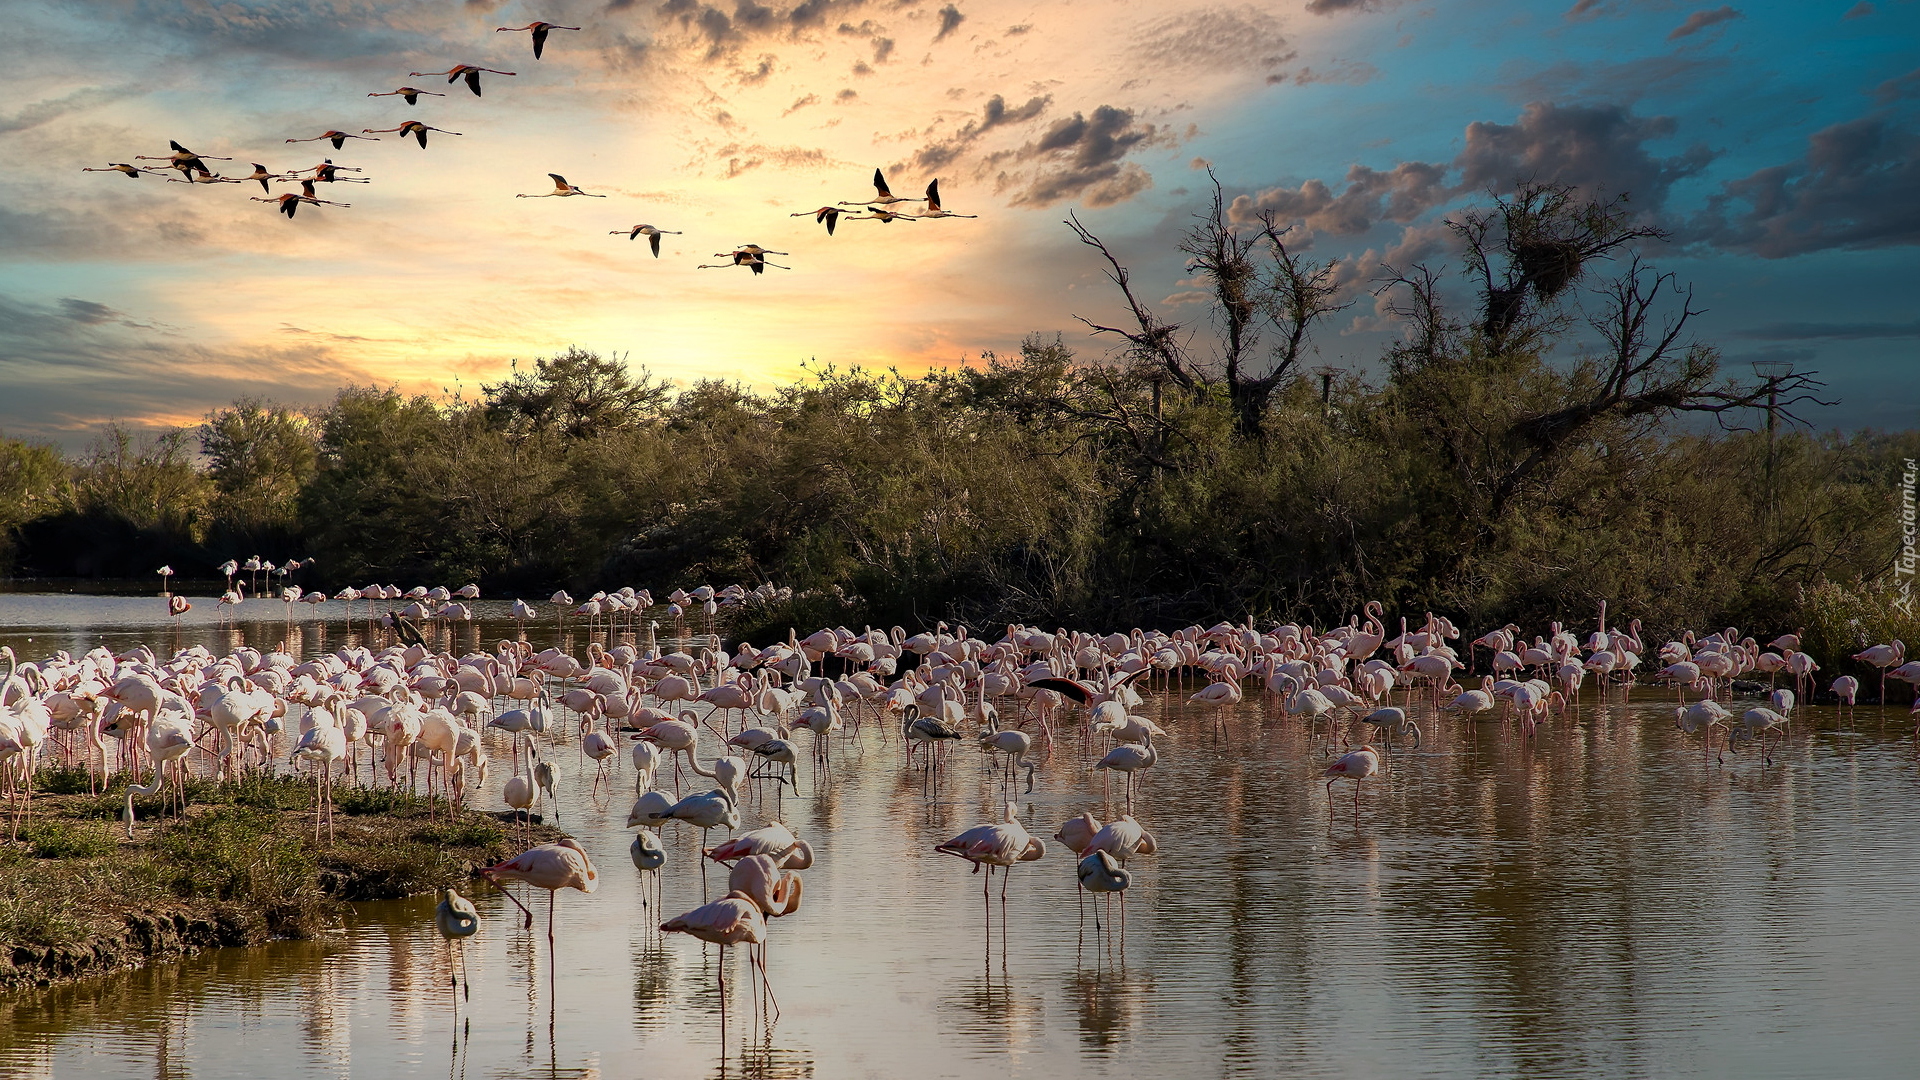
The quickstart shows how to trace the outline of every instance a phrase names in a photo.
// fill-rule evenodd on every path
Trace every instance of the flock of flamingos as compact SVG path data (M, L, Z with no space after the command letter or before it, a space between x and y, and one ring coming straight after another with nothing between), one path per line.
M301 169L280 173L254 162L250 174L223 177L207 163L234 160L195 152L173 140L166 155L135 155L132 160L82 169L91 172L115 172L135 180L147 174L173 174L168 181L204 185L259 183L264 195L249 198L271 205L291 220L302 204L350 208L352 204L318 198L316 184L371 183L361 167L336 164L331 158ZM872 180L874 195L793 213L789 217L813 217L832 236L840 220L871 220L886 224L899 220L978 217L947 211L941 204L937 178L929 183L921 199L894 196L881 169L876 168ZM358 133L331 128L311 137L285 139L285 143L329 142L336 151L344 149L347 140L380 141L379 135L393 134L402 141L412 137L424 152L431 132L458 137L463 134L409 119L387 129L363 129ZM748 243L714 255L727 261L698 265L697 269L745 267L758 276L767 267L792 269L769 261L766 256L791 254ZM517 72L456 62L443 72L409 72L410 77L445 77L448 84L462 81L475 97L482 96L481 74L512 78ZM539 61L550 33L582 29L537 20L523 27L497 27L496 32L525 32L531 35L534 58ZM584 190L557 173L548 173L553 190L518 194L516 198L608 197ZM633 239L647 235L654 258L659 258L662 235L682 235L681 231L660 229L648 223L609 231ZM409 106L417 106L420 96L445 97L443 93L403 85L393 90L370 92L368 97L399 97ZM272 183L300 184L300 193L273 194ZM161 168L136 164L146 161L166 162ZM912 204L924 204L916 214L905 212Z
M668 862L659 831L670 823L733 834L701 854L728 869L725 894L660 926L720 945L765 946L769 921L797 910L815 850L779 820L778 799L800 787L800 759L830 773L835 734L875 722L936 785L942 760L963 742L996 756L1005 812L935 847L984 872L981 896L1019 864L1043 859L1048 845L1015 816L1019 773L1031 792L1038 766L1028 755L1059 736L1112 742L1092 767L1123 786L1124 811L1103 822L1086 812L1064 822L1052 838L1073 853L1079 885L1109 901L1130 887L1129 861L1155 852L1158 841L1132 814L1137 788L1173 736L1134 709L1154 684L1219 712L1253 694L1269 693L1284 713L1326 733L1329 812L1337 782L1350 781L1357 816L1361 789L1401 740L1420 745L1419 720L1493 724L1523 740L1578 703L1585 682L1624 700L1643 673L1672 689L1676 726L1722 754L1756 742L1766 761L1821 669L1792 633L1763 644L1732 629L1671 639L1649 653L1638 622L1608 630L1605 604L1585 640L1557 622L1530 641L1510 624L1465 642L1450 620L1433 615L1392 635L1378 602L1342 626L1255 626L1250 622L1103 634L1012 625L994 639L941 623L931 631L825 628L760 648L743 641L729 654L713 626L722 609L790 597L774 587L675 590L661 613L643 590L551 597L556 618L585 620L591 638L585 657L512 639L459 657L429 647L435 621L473 617L458 601L479 591L374 586L338 592L352 623L364 598L369 642L306 658L239 647L221 657L196 644L164 659L142 645L119 656L104 648L22 664L4 648L9 667L0 691L0 768L18 816L31 805L34 770L46 759L153 778L127 787L125 827L134 836L134 794L179 797L196 748L215 777L303 762L316 778L315 842L330 834L330 785L361 772L444 799L448 810L473 800L494 767L488 736L510 741L500 797L521 822L553 796L554 771L540 749L571 733L596 765L596 793L625 748L635 773L630 860L646 876ZM488 879L547 890L549 939L557 890L596 891L600 872L577 841L562 838L482 871ZM1853 656L1880 671L1880 702L1891 679L1920 687L1920 666L1897 640ZM480 917L470 901L449 890L437 922L451 942L476 931ZM777 808L760 827L743 830L743 802L760 806L771 783ZM1845 675L1829 684L1844 709L1863 688ZM710 790L682 792L687 771L712 782ZM512 615L524 623L541 613L517 600ZM285 587L286 603L322 595ZM1357 724L1369 741L1354 748L1346 735ZM750 951L750 969L765 973L764 953ZM224 571L264 572L257 559ZM1740 710L1736 698L1766 702Z

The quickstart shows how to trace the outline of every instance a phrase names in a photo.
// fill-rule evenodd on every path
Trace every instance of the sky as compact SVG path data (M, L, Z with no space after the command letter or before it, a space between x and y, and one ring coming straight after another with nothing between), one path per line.
M1450 261L1446 217L1523 177L1629 194L1634 211L1672 233L1647 255L1695 289L1697 336L1720 347L1730 374L1771 359L1818 371L1834 404L1808 414L1820 428L1908 428L1920 417L1920 4L1910 0L1723 5L1642 0L1315 1L1252 5L1114 0L600 0L264 3L253 0L11 0L0 75L0 433L81 446L108 420L144 427L190 424L241 395L316 404L348 384L473 397L521 363L579 344L682 384L715 377L769 390L824 363L922 370L1013 350L1028 333L1057 334L1090 357L1108 347L1075 319L1118 315L1100 263L1062 224L1070 211L1108 241L1164 316L1205 327L1175 244L1206 201L1209 165L1241 220L1271 209L1296 249L1340 262L1349 308L1319 335L1316 361L1378 378L1378 356L1402 332L1373 291L1382 267ZM79 170L167 152L172 138L229 174L302 168L328 157L371 182L321 185L320 196L352 206L304 206L292 221L258 201L259 185L190 185ZM831 238L803 211L869 197L876 166L909 198L937 177L946 208L975 219L843 222ZM458 133L411 140L286 143L332 129L391 128L409 118ZM694 269L745 242L776 250L784 270ZM483 97L429 75L459 62L516 72L482 76ZM540 19L561 24L536 61L527 34L496 31ZM657 260L625 231L644 222L671 231ZM550 171L603 198L515 198L551 190ZM369 97L407 84L445 97Z

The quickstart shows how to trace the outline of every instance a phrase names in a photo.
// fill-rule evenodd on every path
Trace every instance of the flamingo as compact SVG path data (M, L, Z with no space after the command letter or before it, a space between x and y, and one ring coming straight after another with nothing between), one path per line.
M978 825L934 847L936 853L952 855L970 862L977 874L983 865L989 870L983 884L983 902L988 896L988 889L994 868L1002 868L1009 875L1014 863L1039 860L1045 854L1044 841L1030 835L1018 819L1016 805L1009 803L1004 805L1004 816L1000 822ZM1003 875L1001 897L1004 904L1006 879Z
M371 134L384 133L397 133L403 139L410 135L416 138L420 148L425 149L427 145L427 135L429 131L458 136L463 133L432 127L416 120L408 120L391 129L362 129Z
M162 173L166 170L157 170L140 167L125 163L111 163L106 168L83 167L81 171L96 172L118 172L126 176L130 179L137 179L144 173Z
M822 206L815 210L792 213L789 217L813 217L817 223L825 223L827 234L832 236L838 221L843 214L852 219L858 216L833 206Z
M480 77L482 72L506 76L515 76L515 72L484 68L466 64L456 64L446 71L440 72L409 72L410 77L420 77L445 75L449 84L463 78L474 96L482 96Z
M517 198L582 196L603 198L608 196L589 193L571 184L561 174L549 173L548 175L556 182L554 191L537 194L517 194Z
M1158 756L1149 731L1146 735L1142 744L1122 743L1109 750L1089 771L1106 771L1109 775L1114 771L1122 772L1126 777L1126 799L1128 811L1131 812L1137 772L1153 767Z
M1386 747L1390 753L1394 738L1405 732L1411 732L1414 740L1414 748L1418 749L1421 744L1421 735L1417 724L1410 719L1405 709L1398 707L1386 707L1374 711L1361 718L1363 723L1367 724L1386 735Z
M548 938L550 962L554 943L554 911L558 889L569 887L591 895L599 886L598 874L586 852L576 841L569 837L550 844L536 846L511 859L479 871L482 875L498 884L498 879L522 881L549 892Z
M979 215L966 215L953 213L944 209L941 204L937 187L938 181L936 179L928 184L926 191L926 209L916 216L917 219L946 218L977 218Z
M661 236L666 235L682 235L680 231L662 230L648 224L640 224L633 227L629 230L610 230L610 235L619 235L624 233L631 241L641 235L645 235L649 237L652 254L656 259L660 256Z
M404 86L389 92L370 92L367 96L379 97L384 96L400 96L409 106L416 105L418 96L447 96L441 93L426 91L409 86Z
M716 977L720 996L722 1029L724 1038L726 996L724 951L729 945L746 944L750 946L764 944L766 937L765 915L752 897L743 892L730 892L727 896L703 905L661 924L661 932L685 933L699 940L720 946L722 954Z
M345 139L351 138L366 141L381 141L377 139L370 139L363 135L357 135L342 131L330 129L317 136L303 139L295 139L291 138L284 140L288 144L314 141L329 141L336 150L343 149Z
M1380 757L1378 750L1369 744L1343 755L1324 770L1322 776L1326 778L1330 809L1334 781L1343 778L1352 780L1354 787L1354 806L1357 814L1359 803L1359 794L1361 782L1376 775L1379 771Z
M1905 646L1903 641L1896 639L1889 644L1875 645L1853 655L1851 659L1869 664L1881 670L1879 702L1884 705L1886 701L1886 682L1888 669L1901 666L1905 656Z
M350 203L321 200L314 197L289 193L270 198L250 197L251 201L256 201L277 204L278 211L291 219L295 216L298 205L303 202L318 205L327 205L350 208Z
M1845 675L1834 680L1831 689L1838 699L1840 704L1846 708L1850 716L1855 706L1855 702L1859 688L1858 679L1850 675Z
M871 199L859 201L842 201L837 205L846 206L872 206L883 207L901 203L924 201L923 200L902 198L892 195L881 169L876 167L873 177L873 183L877 194Z
M470 980L465 980L464 939L475 934L479 927L478 911L471 902L451 888L446 888L435 912L436 927L449 944L450 989L458 990L461 983L465 982L466 996L470 999ZM458 952L458 978L454 971L454 958ZM460 1000L456 996L456 1012Z
M896 220L914 221L919 219L915 216L895 211L890 211L878 206L868 208L868 214L857 216L849 215L847 220L874 220L886 224Z
M581 27L564 26L544 21L534 21L523 27L498 27L495 32L531 32L533 52L536 59L540 59L548 34L554 30L579 31Z

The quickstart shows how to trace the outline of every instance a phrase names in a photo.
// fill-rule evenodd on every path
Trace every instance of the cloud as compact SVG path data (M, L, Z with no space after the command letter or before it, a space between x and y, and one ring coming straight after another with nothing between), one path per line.
M1377 6L1377 0L1310 0L1305 9L1310 13L1318 15L1330 15L1338 12L1367 10Z
M783 110L782 117L788 116L801 109L818 103L820 99L817 94L809 93L795 100L792 105Z
M934 39L936 43L944 39L956 30L966 17L954 4L949 3L938 12L940 20L939 28Z
M1796 161L1764 168L1725 184L1690 225L1690 236L1714 246L1775 258L1834 248L1863 249L1920 243L1920 133L1880 113L1829 126L1809 136L1806 153Z
M1142 60L1158 68L1177 70L1216 70L1224 67L1268 73L1296 57L1277 17L1254 7L1235 8L1215 7L1168 16L1138 30L1132 51Z
M1743 17L1742 13L1726 4L1716 9L1697 11L1688 16L1686 20L1667 35L1667 40L1674 41L1690 36L1714 25Z
M1313 230L1339 235L1356 235L1368 231L1381 221L1409 222L1452 198L1458 189L1446 184L1447 165L1404 161L1385 173L1357 164L1348 169L1345 189L1337 193L1321 180L1306 180L1297 189L1273 188L1253 196L1241 195L1232 200L1228 210L1233 220L1243 223L1253 221L1259 212L1271 212L1282 223L1297 223Z
M771 54L763 54L759 59L756 65L752 70L742 72L739 77L742 83L750 85L763 82L774 72L776 65L776 58Z
M988 100L979 119L970 121L951 136L923 147L913 155L912 162L922 172L934 172L961 158L978 139L997 128L1026 123L1042 115L1052 101L1050 97L1034 96L1021 106L1009 108L1001 95L996 94Z
M1595 18L1609 10L1605 0L1579 0L1572 7L1565 12L1563 18L1569 21L1585 21Z
M131 96L139 92L138 86L117 87L88 87L77 90L58 98L48 99L25 106L11 116L0 116L0 136L28 130L78 111Z
M1901 323L1874 322L1842 323L1787 322L1767 324L1746 330L1733 332L1733 337L1764 340L1854 340L1888 338L1920 337L1920 320Z
M1876 87L1873 95L1881 103L1890 103L1906 98L1920 95L1920 67L1901 76L1887 80Z
M1545 101L1527 105L1513 125L1475 121L1466 130L1466 146L1454 163L1462 171L1461 188L1507 190L1516 179L1570 183L1592 194L1628 194L1640 208L1651 211L1662 209L1672 184L1701 172L1716 155L1698 143L1677 157L1655 158L1643 144L1673 136L1679 123L1669 116L1637 117L1619 105L1558 105Z
M1102 104L1089 117L1078 112L1051 125L1038 140L1027 144L1011 155L1014 160L1036 166L1031 176L1021 172L1002 172L998 188L1020 187L1011 204L1040 207L1068 199L1081 198L1088 207L1100 207L1123 201L1152 185L1146 170L1122 159L1135 149L1172 141L1165 128L1136 122L1134 111Z
M877 65L885 63L894 51L896 42L891 38L877 37L872 40L873 52L873 63Z
M1843 20L1851 20L1864 17L1873 14L1876 10L1874 5L1866 0L1861 0L1843 15Z
M1032 24L1019 24L1008 27L1005 33L1009 36L1019 36L1030 32L1032 28Z
M344 382L374 383L377 374L348 362L322 341L281 347L226 349L184 340L95 301L67 297L51 304L0 295L0 382L9 389L0 399L0 426L10 433L80 442L100 423L121 418L144 418L147 424L189 422L223 403L248 394L297 401L324 401Z
M1714 158L1709 150L1698 146L1678 156L1659 158L1646 151L1644 143L1673 136L1679 125L1670 117L1639 117L1616 105L1570 106L1537 101L1525 107L1513 124L1477 121L1467 126L1464 150L1451 162L1404 161L1385 171L1358 164L1350 166L1340 189L1316 179L1236 197L1228 208L1235 221L1249 222L1261 211L1271 211L1280 221L1335 235L1359 235L1386 221L1406 225L1460 197L1486 190L1510 191L1516 181L1563 182L1595 195L1630 194L1635 206L1652 213L1661 210L1674 183L1698 173Z

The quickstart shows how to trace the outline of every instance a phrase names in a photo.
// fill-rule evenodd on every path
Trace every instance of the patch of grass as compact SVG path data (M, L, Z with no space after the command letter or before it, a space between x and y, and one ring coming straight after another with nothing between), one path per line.
M88 769L84 768L46 767L38 771L34 781L36 794L63 795L86 794L94 784Z
M387 788L357 787L335 787L333 794L333 804L337 812L348 815L402 814L424 808L426 804L424 799L410 792Z
M504 827L490 818L464 817L452 822L441 821L412 832L412 839L417 842L438 847L483 847L508 839L508 835Z
M33 822L21 829L20 839L29 845L34 859L94 859L114 854L118 846L99 825L54 819Z

